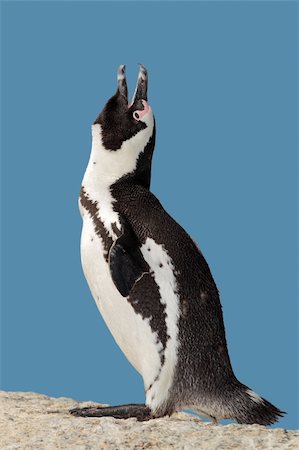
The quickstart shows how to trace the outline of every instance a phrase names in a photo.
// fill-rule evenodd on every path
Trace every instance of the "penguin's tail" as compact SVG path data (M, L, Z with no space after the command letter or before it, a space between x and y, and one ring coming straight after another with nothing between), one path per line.
M251 424L270 425L276 422L286 413L278 408L246 386L240 383L239 382L233 392L231 391L226 403L227 408L228 407L231 418L241 424Z

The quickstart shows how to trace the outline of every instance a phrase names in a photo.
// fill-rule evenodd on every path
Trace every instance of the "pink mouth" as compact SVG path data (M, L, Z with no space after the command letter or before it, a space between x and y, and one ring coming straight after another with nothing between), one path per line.
M141 100L144 107L144 109L140 110L136 110L136 113L137 111L140 117L141 117L145 115L148 111L149 110L149 106L146 100ZM128 110L133 104L133 102L129 102L131 103L128 103Z
M143 110L139 110L135 111L138 113L140 119L147 114L149 110L149 106L147 102L148 101L142 100L142 104L143 104L144 108Z

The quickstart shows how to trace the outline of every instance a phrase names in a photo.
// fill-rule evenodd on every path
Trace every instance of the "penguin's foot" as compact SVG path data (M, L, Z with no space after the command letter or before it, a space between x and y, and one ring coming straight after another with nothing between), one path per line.
M144 404L127 404L129 405L124 405L103 407L93 406L94 407L75 408L68 411L73 415L79 417L113 417L117 419L122 419L135 418L139 421L146 421L153 418L150 411L149 407Z

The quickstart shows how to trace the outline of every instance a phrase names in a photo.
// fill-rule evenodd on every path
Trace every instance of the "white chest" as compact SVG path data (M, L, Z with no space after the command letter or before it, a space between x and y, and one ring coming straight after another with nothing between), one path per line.
M135 369L142 375L145 385L150 385L155 378L160 366L159 347L157 344L157 336L152 331L148 321L144 321L141 315L136 314L131 304L119 293L112 280L108 264L105 257L105 249L102 240L95 231L93 221L86 212L84 212L82 233L81 238L81 258L83 271L94 299L103 318L117 343Z

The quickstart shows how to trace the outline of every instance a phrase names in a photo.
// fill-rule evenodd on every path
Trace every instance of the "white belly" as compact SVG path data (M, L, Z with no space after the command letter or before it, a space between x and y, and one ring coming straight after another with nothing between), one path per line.
M81 258L83 270L90 289L104 320L117 343L135 369L142 375L146 389L154 380L159 371L161 363L159 354L160 346L157 342L157 334L152 332L149 322L136 313L130 303L117 290L111 278L108 264L105 259L103 245L101 239L96 235L92 221L89 216L85 213L81 238Z

